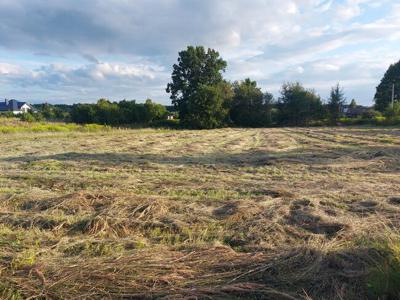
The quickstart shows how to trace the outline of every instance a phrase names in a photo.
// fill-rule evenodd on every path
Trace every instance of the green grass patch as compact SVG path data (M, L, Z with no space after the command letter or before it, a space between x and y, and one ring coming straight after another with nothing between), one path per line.
M124 247L120 244L110 241L111 242L105 241L84 241L79 243L72 245L68 247L63 250L64 254L68 256L77 256L81 255L89 257L114 256L120 254L123 252Z
M400 299L400 236L394 239L382 242L375 245L376 248L383 253L384 259L373 268L368 279L368 288L374 299Z
M0 299L11 300L20 300L24 299L22 295L17 289L13 287L9 284L5 282L1 282L0 280Z
M95 132L99 131L110 130L111 128L107 126L95 124L89 124L81 125L70 123L60 123L38 122L32 122L16 121L15 120L8 122L0 121L0 133L9 134L15 133L32 132L71 132L75 131L82 132Z

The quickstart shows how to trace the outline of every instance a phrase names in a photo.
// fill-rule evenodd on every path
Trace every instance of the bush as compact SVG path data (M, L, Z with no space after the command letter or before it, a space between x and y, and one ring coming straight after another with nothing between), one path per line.
M0 115L1 117L10 118L15 118L15 114L14 116L13 112L2 112Z
M44 121L45 118L44 118L42 114L38 113L24 113L16 116L22 120L22 121L29 122L33 122Z
M363 113L362 118L365 119L373 119L378 117L382 117L383 116L381 112L374 110L370 109L372 110L369 110Z
M331 123L331 121L327 119L320 119L322 120L317 120L309 121L307 125L313 127L317 127L330 125Z
M164 120L158 121L153 123L152 126L162 128L178 129L181 128L180 121L179 119L175 119L171 120Z
M388 126L393 126L400 125L400 116L398 117L390 117L390 118L383 116L379 116L379 115L369 119L360 117L354 118L340 118L339 120L339 124L342 125L348 126L359 125L367 125Z
M372 121L374 121L372 122L376 125L385 125L387 124L387 120L386 117L382 116L375 116Z

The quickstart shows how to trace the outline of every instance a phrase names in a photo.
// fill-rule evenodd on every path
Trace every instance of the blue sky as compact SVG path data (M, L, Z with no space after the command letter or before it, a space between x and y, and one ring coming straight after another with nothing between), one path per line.
M164 89L170 78L171 69L177 58L177 53L188 45L201 45L217 49L229 63L225 77L230 80L240 80L248 77L257 81L264 91L268 91L278 96L282 82L299 81L309 88L314 88L324 99L328 96L330 88L339 82L344 89L348 99L355 98L360 104L372 104L375 89L388 66L400 60L400 0L178 0L52 0L0 0L0 97L40 102L46 101L56 103L92 102L101 97L113 100L151 98L160 103L169 104L170 100Z

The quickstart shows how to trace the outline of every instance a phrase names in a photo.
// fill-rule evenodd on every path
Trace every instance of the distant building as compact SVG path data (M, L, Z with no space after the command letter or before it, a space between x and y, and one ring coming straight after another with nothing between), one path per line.
M11 112L16 115L19 114L26 113L30 111L34 111L33 107L29 104L25 102L21 102L14 99L9 100L5 99L4 102L0 102L0 113L9 112Z
M349 105L343 105L341 111L342 109L342 114L346 117L350 118L354 118L359 117L371 110L371 109L372 108L359 105L357 105L353 107Z

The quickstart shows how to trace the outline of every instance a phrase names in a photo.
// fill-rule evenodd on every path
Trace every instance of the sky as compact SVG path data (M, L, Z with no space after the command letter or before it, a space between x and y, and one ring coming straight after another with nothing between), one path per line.
M257 81L262 90L271 92L277 97L282 83L298 81L308 88L312 88L325 99L329 96L330 88L338 83L342 86L348 99L355 98L359 104L372 105L376 87L389 65L400 60L400 0L51 0L0 0L0 98L13 98L33 102L68 103L93 102L100 98L107 98L114 101L125 99L143 101L148 97L159 103L170 104L169 96L165 91L166 85L170 80L172 66L177 60L178 52L190 45L199 45L216 49L229 64L224 75L229 81L242 80L248 77Z

